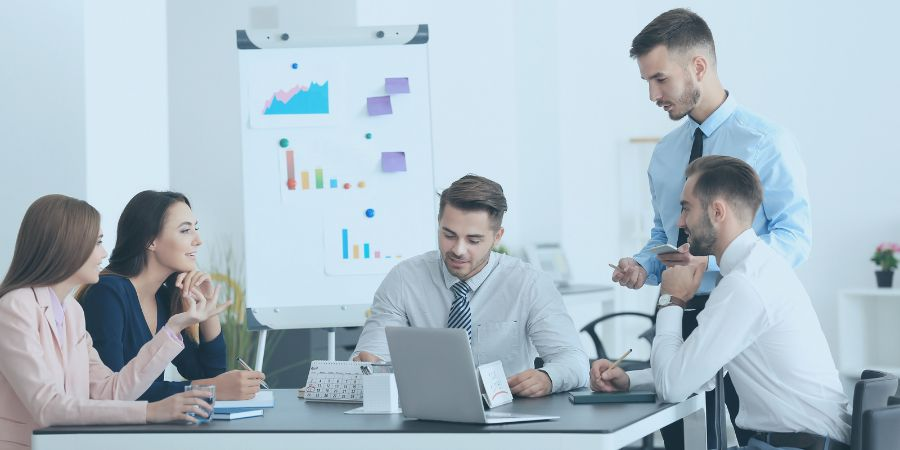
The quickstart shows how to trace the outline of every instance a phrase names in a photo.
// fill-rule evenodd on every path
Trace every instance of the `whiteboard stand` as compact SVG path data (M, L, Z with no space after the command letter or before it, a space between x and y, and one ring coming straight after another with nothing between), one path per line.
M325 329L328 333L328 360L333 362L336 358L336 328L327 328Z
M267 334L268 329L263 329L259 331L255 364L255 370L261 372L262 372L262 368ZM327 328L324 330L328 332L328 343L327 358L330 362L336 360L336 328Z
M264 355L265 345L267 334L268 329L261 329L259 332L258 339L256 355L255 366L255 371L262 372L263 359Z

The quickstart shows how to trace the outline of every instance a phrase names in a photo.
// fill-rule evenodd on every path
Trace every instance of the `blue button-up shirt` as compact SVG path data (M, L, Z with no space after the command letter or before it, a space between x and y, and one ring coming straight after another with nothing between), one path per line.
M648 173L654 213L654 223L648 244L634 257L648 272L647 284L658 284L665 266L647 249L666 243L677 245L678 223L681 212L680 197L685 181L684 173L688 164L695 130L699 127L704 135L703 155L724 155L738 158L750 164L760 176L764 191L763 202L753 222L755 233L795 267L807 259L811 245L811 219L805 170L794 140L785 130L752 113L737 103L729 94L724 103L700 125L689 116L683 124L665 136L657 145L651 158ZM720 270L714 257L710 256L710 264L697 293L710 293Z

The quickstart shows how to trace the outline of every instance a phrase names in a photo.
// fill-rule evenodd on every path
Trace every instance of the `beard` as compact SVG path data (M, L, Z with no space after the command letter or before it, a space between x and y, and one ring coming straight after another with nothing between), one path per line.
M490 257L490 252L489 252L481 258L469 261L470 266L467 269L459 270L453 268L447 263L455 258L452 257L452 252L447 252L442 255L443 262L448 272L460 280L464 281L470 278L479 272L484 267L485 267Z
M675 101L674 106L669 113L670 120L677 121L688 115L699 102L701 94L700 89L694 84L692 80L688 79L685 82L685 86L683 94Z
M701 219L701 225L692 229L684 228L688 235L688 241L690 244L690 253L695 256L708 256L714 254L714 247L717 241L717 234L708 216L704 214Z

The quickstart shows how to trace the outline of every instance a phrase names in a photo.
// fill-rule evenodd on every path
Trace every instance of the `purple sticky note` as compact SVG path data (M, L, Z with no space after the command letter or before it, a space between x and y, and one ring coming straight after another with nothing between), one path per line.
M382 168L383 172L406 172L406 165L405 152L382 152Z
M385 89L386 93L391 94L397 94L408 93L410 92L409 85L409 80L406 76L401 78L385 78Z
M392 114L392 109L390 96L381 96L377 97L367 97L367 108L369 116Z

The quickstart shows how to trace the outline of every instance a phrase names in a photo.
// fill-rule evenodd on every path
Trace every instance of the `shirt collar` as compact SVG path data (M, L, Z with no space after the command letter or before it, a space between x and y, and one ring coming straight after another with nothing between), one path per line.
M499 263L500 257L493 251L490 253L488 262L477 274L467 280L466 283L472 292L476 291ZM440 252L437 253L439 263L445 284L446 288L449 289L460 280L449 272Z
M721 275L726 277L732 269L737 266L739 262L745 259L749 253L752 247L759 239L754 230L749 228L737 236L728 246L723 253L719 266Z
M730 93L726 90L726 99L702 124L698 124L694 119L688 116L692 135L698 127L702 130L703 134L707 137L711 136L716 130L720 126L734 113L738 105Z

